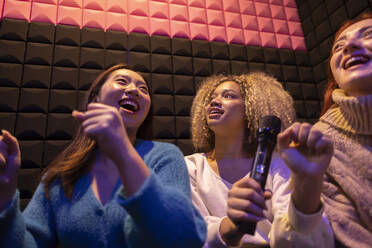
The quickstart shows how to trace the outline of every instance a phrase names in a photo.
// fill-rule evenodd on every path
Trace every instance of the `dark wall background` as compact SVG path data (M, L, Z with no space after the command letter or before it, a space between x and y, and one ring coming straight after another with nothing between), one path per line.
M134 33L128 34L120 32L70 26L31 22L12 19L2 19L0 23L0 128L8 130L19 138L22 155L22 163L19 175L19 188L21 195L21 208L25 207L39 182L42 171L49 163L71 140L76 129L76 124L71 116L72 110L78 108L86 91L96 76L105 69L116 63L125 62L141 73L150 85L153 103L153 126L151 132L156 140L177 144L186 155L193 152L190 136L190 109L194 95L201 80L212 74L225 73L238 73L260 70L274 75L293 96L299 121L316 122L320 109L323 90L326 80L326 62L334 33L342 22L370 8L372 1L363 0L353 1L331 0L327 1L315 0L297 1L308 51L298 51L194 40L156 36Z

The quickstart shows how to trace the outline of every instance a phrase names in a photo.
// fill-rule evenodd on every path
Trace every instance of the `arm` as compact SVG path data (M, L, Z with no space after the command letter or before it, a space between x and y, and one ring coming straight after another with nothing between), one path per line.
M163 146L166 150L159 149L155 152L150 151L151 157L146 163L134 148L126 130L121 116L117 108L99 103L90 103L85 113L74 111L73 116L80 121L85 134L93 138L97 141L100 152L113 161L118 169L121 181L125 190L121 190L122 201L118 201L126 208L133 221L126 220L125 226L130 228L125 233L128 237L129 243L143 242L147 243L151 242L157 247L196 247L201 246L204 236L204 223L191 204L187 173L182 153L173 146ZM145 246L145 244L138 243L132 247ZM142 237L136 237L130 233L136 233ZM136 231L132 232L131 227L135 227ZM181 223L182 227L178 227Z
M274 220L270 235L270 241L272 246L279 247L286 247L292 243L301 244L301 247L333 247L333 236L327 220L322 215L324 210L320 198L320 193L322 185L322 180L324 173L328 166L333 151L331 143L318 131L314 129L308 124L303 124L295 123L285 131L278 135L278 150L286 165L291 170L291 185L288 184L289 174L284 172L284 165L280 171L285 173L278 172L274 175L273 186L273 208ZM291 194L285 194L290 186Z
M21 159L20 151L17 139L4 129L0 138L0 234L0 247L46 247L55 244L55 239L53 225L51 219L49 204L46 200L42 188L39 186L23 215L19 209L19 194L16 190L17 182L17 174Z
M133 195L128 198L122 188L118 201L126 209L130 216L126 220L125 224L126 230L126 236L131 247L149 247L149 243L156 247L201 247L205 238L205 225L203 220L195 208L194 208L190 199L190 192L188 178L183 156L179 150L172 146L167 146L172 148L161 152L152 158L147 163L152 169L149 177L138 191Z
M42 184L40 184L34 194L26 209L21 213L19 206L19 191L16 192L8 206L0 214L0 247L21 247L30 248L39 247L37 248L46 247L56 247L57 243L54 220L52 211L49 200L46 199Z

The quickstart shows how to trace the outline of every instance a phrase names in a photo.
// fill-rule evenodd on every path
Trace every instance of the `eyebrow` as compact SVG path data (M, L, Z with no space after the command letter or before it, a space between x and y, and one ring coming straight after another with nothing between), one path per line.
M362 28L358 30L358 34L360 34L369 29L372 28L372 25L368 26ZM335 41L336 44L338 42L346 39L346 35L344 35L342 36Z

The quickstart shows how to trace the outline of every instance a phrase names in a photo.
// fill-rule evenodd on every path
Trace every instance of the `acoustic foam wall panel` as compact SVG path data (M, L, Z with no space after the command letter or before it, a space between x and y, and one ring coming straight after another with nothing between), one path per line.
M59 1L53 0L35 0L31 1L11 0L0 0L1 18L9 18L25 20L29 22L41 22L77 26L81 28L87 27L100 29L142 33L150 35L159 35L163 36L226 42L240 44L301 50L306 49L296 4L294 0L273 0L269 1L247 0L179 0L172 1L138 0L125 1L117 0L63 0ZM352 12L358 12L357 6L349 4Z
M183 38L134 33L85 27L37 22L29 22L25 20L3 18L0 25L0 128L4 128L15 134L20 141L22 152L26 153L22 160L22 180L20 186L22 194L22 208L26 205L32 191L34 183L42 168L48 165L53 158L70 142L76 129L76 123L71 116L71 111L79 107L90 84L104 69L115 63L124 62L134 67L149 83L153 99L153 122L152 133L155 139L173 143L179 146L186 155L193 152L190 136L190 107L197 88L204 78L214 73L231 72L236 74L257 70L264 70L278 77L295 99L298 116L304 120L315 122L320 105L314 87L313 69L309 63L309 57L306 51L287 49L267 48L222 42L210 42L206 40L191 40ZM77 8L82 2L64 1L62 7ZM199 8L200 2L193 2L191 7ZM179 0L172 3L181 6ZM217 9L219 5L210 5ZM212 2L205 1L206 6ZM221 0L222 11L224 6Z

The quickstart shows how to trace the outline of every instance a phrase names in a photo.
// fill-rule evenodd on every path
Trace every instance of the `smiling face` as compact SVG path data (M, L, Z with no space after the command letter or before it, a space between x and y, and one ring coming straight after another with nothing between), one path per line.
M345 91L348 95L356 96L372 94L372 19L366 19L351 25L341 32L334 44L332 48L332 54L330 62L330 67L335 80L339 87Z
M233 130L240 131L245 129L244 112L244 101L240 89L239 85L235 82L231 81L227 81L222 83L217 87L213 93L210 101L208 107L207 105L206 114L207 124L214 133L219 130L223 130L229 132ZM219 129L222 127L224 129Z
M131 131L136 132L146 117L150 108L151 101L147 84L141 75L129 69L119 69L111 73L103 85L97 97L97 102L103 103L117 108L122 116L127 131Z

